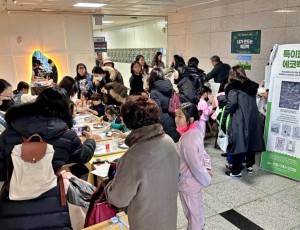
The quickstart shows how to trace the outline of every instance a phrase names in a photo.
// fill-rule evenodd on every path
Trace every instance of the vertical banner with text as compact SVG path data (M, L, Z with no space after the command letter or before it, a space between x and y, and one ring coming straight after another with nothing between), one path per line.
M261 167L267 170L296 180L300 180L300 44L291 44L287 45L278 45L271 55L275 55L275 57L271 67L269 92L267 113L265 131L266 151L262 153Z

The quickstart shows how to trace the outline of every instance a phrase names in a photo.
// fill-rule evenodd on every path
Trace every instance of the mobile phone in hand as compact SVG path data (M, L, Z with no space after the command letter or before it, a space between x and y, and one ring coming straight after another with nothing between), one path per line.
M87 126L83 126L81 129L82 134L81 132L82 136L84 136L83 130L84 131L88 131L86 132L90 131L89 127Z

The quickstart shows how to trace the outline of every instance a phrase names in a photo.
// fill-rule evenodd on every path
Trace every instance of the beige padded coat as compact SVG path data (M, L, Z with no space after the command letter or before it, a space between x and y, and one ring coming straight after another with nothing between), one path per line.
M160 123L154 125L146 126L132 131L130 135L126 138L126 144L131 148L121 157L117 167L117 171L115 179L106 187L106 194L109 202L118 207L122 207L126 208L129 220L130 230L172 230L176 229L177 219L177 195L178 191L177 186L178 181L179 165L180 161L176 146L171 138L165 134Z

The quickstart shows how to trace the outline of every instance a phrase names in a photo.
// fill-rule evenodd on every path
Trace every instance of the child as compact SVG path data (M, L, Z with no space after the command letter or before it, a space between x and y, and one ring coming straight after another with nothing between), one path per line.
M209 117L213 111L213 106L209 106L207 102L208 100L208 94L212 92L211 89L205 86L202 86L199 92L200 100L198 104L198 110L203 112L202 113L199 123L200 123L201 131L203 138L205 137L206 129L206 123L209 119Z
M181 159L180 167L179 180L178 184L179 194L182 204L184 213L188 221L188 230L204 229L205 219L205 212L202 200L202 188L210 184L211 182L211 167L210 158L204 149L203 139L199 122L200 116L197 106L191 103L184 103L175 113L175 122L177 127L177 131L182 135L178 143L178 148Z
M90 93L87 91L82 91L80 94L80 100L77 100L76 103L77 109L77 113L86 113L87 111L88 106L90 97Z
M109 122L104 124L104 125L106 124L110 126L111 129L114 129L122 131L123 133L128 132L128 128L123 124L121 119L119 115L118 114L117 107L115 107L111 105L110 105L105 108L105 115L108 121ZM103 117L101 117L100 120L103 120Z
M102 96L98 93L95 93L91 95L92 106L86 110L92 113L92 114L97 116L100 117L104 115L105 115L104 109L105 111L105 107L102 103Z

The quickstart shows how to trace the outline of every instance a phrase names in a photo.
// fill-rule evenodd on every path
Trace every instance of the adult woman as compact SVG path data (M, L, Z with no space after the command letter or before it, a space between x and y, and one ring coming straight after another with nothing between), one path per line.
M0 79L0 106L2 106L3 102L8 101L6 100L10 101L11 100L12 92L12 86L6 80L2 79ZM0 134L4 131L7 125L6 124L4 117L4 113L3 113L0 108Z
M150 67L152 68L156 67L161 68L165 68L164 62L162 62L162 54L161 52L157 52L152 61Z
M96 87L97 92L101 94L103 97L103 102L107 105L120 105L124 99L124 98L128 97L126 85L125 87L124 84L119 83L116 78L117 77L117 73L115 69L110 66L106 66L102 67L94 67L92 71L93 75L93 81Z
M138 62L141 66L141 71L142 75L146 77L149 76L149 67L145 60L144 56L142 55L137 55L135 61Z
M77 86L75 81L72 77L68 76L66 76L60 81L59 86L59 88L64 90L68 99L70 99L75 96L75 95L77 91Z
M116 82L117 82L121 84L124 84L123 78L121 73L114 67L114 63L111 59L110 57L106 57L103 62L103 66L105 67L106 66L112 67L115 70L116 74L116 78L115 76Z
M182 103L186 102L190 102L196 104L197 104L199 100L197 96L197 93L195 89L192 84L192 83L186 75L186 66L181 62L176 62L175 64L174 75L174 82L177 86L180 94L179 96Z
M103 94L103 100L105 104L110 105L117 105L119 106L128 95L126 86L117 79L117 72L113 67L109 66L104 66L103 69L108 76L109 80L105 82L104 87L100 90Z
M184 66L185 64L185 63L184 59L180 56L176 54L173 56L172 64L171 62L171 67L174 68L177 62L178 63L183 63Z
M78 89L77 96L79 100L80 98L81 91L89 91L90 93L91 94L95 92L94 85L93 86L92 76L91 74L87 72L87 68L86 67L83 63L79 63L76 68L76 73L75 79L74 77Z
M180 136L178 132L176 131L176 127L174 118L176 117L170 113L169 112L169 104L173 93L173 89L172 85L170 81L165 79L162 70L159 68L154 68L151 72L148 81L149 86L150 96L156 103L159 107L160 111L160 122L162 125L165 132L176 142L179 140Z
M109 202L118 207L126 207L131 230L140 230L149 229L149 225L153 229L157 229L172 230L176 229L177 215L177 187L179 167L179 158L176 146L170 137L164 133L162 126L158 124L159 118L159 109L155 102L148 98L137 96L129 96L121 108L121 115L126 126L132 130L125 140L125 143L131 148L121 157L117 166L117 171L115 179L106 188L106 195Z
M243 68L239 66L233 66L229 73L229 82L225 89L225 94L227 98L227 102L225 108L224 117L230 116L230 123L228 128L229 142L227 149L228 154L232 155L232 170L227 172L226 175L231 176L238 177L242 176L241 172L243 168L243 160L246 156L246 167L248 172L252 173L253 169L252 168L255 162L255 152L260 152L265 150L262 127L259 112L256 103L256 97L258 86L258 84L250 80L247 76ZM222 128L225 132L225 127L226 119L223 119Z
M53 88L48 88L42 91L35 102L14 107L9 110L5 116L8 126L1 136L0 141L0 181L4 181L8 184L7 177L13 172L13 165L11 156L11 152L14 146L22 143L22 137L27 138L34 133L39 133L54 149L54 153L52 161L52 167L55 172L62 166L67 163L85 163L89 161L93 155L95 148L95 142L91 137L91 133L83 132L87 139L83 145L74 130L70 129L72 126L72 118L69 111L68 100L65 94L61 89ZM29 229L71 229L70 219L67 206L61 206L60 201L60 197L59 186L56 186L35 199L18 201L13 201L8 198L8 191L4 190L0 199L0 219L1 225L8 229L24 229L24 224ZM40 175L32 175L37 177Z
M171 63L170 67L166 70L164 70L165 76L165 78L170 80L174 88L174 73L173 75L174 71L175 63L176 63L180 62L184 64L185 63L183 58L176 54L173 57L172 63Z
M130 84L130 95L142 95L147 96L147 95L144 90L143 85L143 76L141 72L141 66L137 61L133 61L131 65L131 74L132 74L129 80Z

